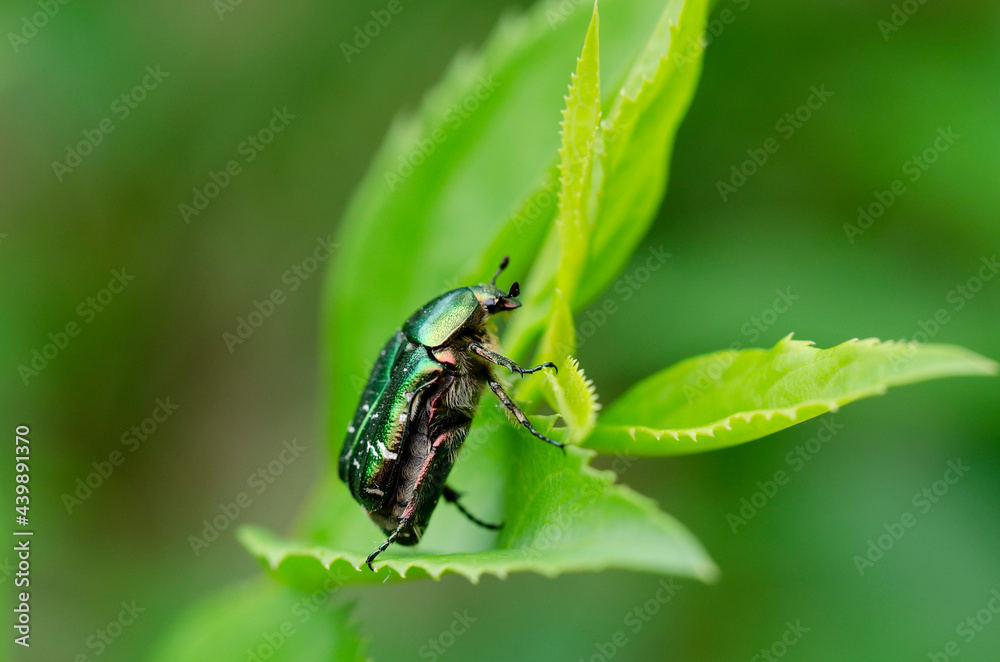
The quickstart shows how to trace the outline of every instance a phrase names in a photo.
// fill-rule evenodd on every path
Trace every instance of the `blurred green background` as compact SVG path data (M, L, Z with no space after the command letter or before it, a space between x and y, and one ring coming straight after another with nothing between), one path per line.
M395 113L415 106L459 49L479 45L511 2L409 4L350 64L339 48L380 4L301 2L270 6L244 2L223 14L202 2L63 4L34 37L0 48L0 255L5 313L0 322L4 430L32 426L34 647L12 659L139 660L191 601L259 570L226 531L196 558L188 540L293 438L306 448L238 519L285 530L318 475L330 466L318 400L319 274L304 279L261 327L230 352L223 337L273 289L290 285L282 276L331 233ZM809 3L718 0L702 83L678 138L666 202L646 243L673 255L628 301L609 291L622 310L581 346L581 358L605 402L657 367L730 345L768 346L790 331L825 348L852 337L910 338L942 308L949 316L932 337L1000 359L1000 278L989 281L959 308L955 294L1000 247L1000 78L1000 5L969 0L923 5L886 39L877 22L892 19L892 2ZM770 648L796 622L809 629L788 651L788 658L816 660L926 659L954 639L968 661L1000 658L1000 618L964 639L955 627L984 608L1000 584L1000 380L960 379L905 388L825 417L842 428L735 534L727 519L779 469L824 426L819 418L759 442L701 456L637 461L622 479L659 502L701 539L724 573L715 587L688 582L635 633L629 614L656 596L660 577L619 572L548 579L527 575L473 586L459 578L349 591L375 659L419 659L461 613L477 619L440 657L465 660L741 660ZM285 107L295 119L255 156L189 224L177 209L231 159L245 157L240 145ZM918 522L862 577L851 560L909 510ZM850 241L843 227L901 178L907 189L870 228ZM26 384L17 370L72 320L81 332ZM780 148L725 201L717 185L771 137ZM925 514L910 501L959 458L971 469ZM61 181L51 166L106 118L115 128ZM117 449L125 460L69 514L63 497ZM98 656L87 641L133 600L146 611ZM959 136L915 182L903 168L949 126ZM117 268L135 278L96 315L77 309L106 286ZM780 120L808 101L813 85L833 93L791 136ZM126 116L115 100L142 82L148 66L168 74ZM158 397L178 408L138 445L121 439L157 409ZM4 33L19 32L39 5L19 0L0 9ZM771 316L777 289L799 297L786 312ZM3 494L12 493L10 467L4 462Z

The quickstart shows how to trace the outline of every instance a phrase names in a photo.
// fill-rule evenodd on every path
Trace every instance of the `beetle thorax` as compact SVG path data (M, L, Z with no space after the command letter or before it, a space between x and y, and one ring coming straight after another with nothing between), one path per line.
M492 325L482 322L468 325L447 343L430 351L435 358L450 367L456 378L445 399L445 407L466 413L471 417L475 412L478 402L491 371L491 365L468 350L469 345L474 342L491 349L496 349L497 341L491 330Z

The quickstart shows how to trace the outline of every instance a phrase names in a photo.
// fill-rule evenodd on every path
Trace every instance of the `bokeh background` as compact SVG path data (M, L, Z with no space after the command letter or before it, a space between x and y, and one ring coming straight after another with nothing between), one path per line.
M4 430L32 426L34 646L11 659L139 660L192 601L260 570L227 531L196 558L187 540L292 438L308 448L239 518L283 531L330 460L318 400L320 275L307 278L250 338L230 352L223 338L336 224L394 114L415 106L458 50L481 43L510 2L409 3L370 47L348 64L338 46L383 3L227 3L221 20L211 1L66 4L27 42L0 46L0 228L2 393ZM1000 251L1000 78L1000 5L969 0L919 5L896 32L883 33L894 3L854 0L825 4L720 0L701 85L678 138L666 202L646 243L672 253L667 264L579 352L605 402L656 367L729 345L768 346L790 331L825 348L852 337L910 338L941 308L950 317L932 337L1000 359L1000 278L988 281L959 308L953 291ZM349 591L375 659L415 659L464 612L477 619L441 659L600 660L618 630L629 640L613 652L617 660L741 660L772 646L796 622L809 630L788 650L788 659L843 660L923 659L955 639L965 661L1000 658L1000 617L963 638L955 627L984 608L1000 584L1000 380L969 378L911 386L831 415L838 432L735 534L727 518L824 426L818 419L752 444L706 455L637 461L622 479L657 500L698 535L723 571L715 587L688 582L636 634L625 617L656 594L660 577L617 572L547 579L524 575L473 586L459 578ZM296 116L189 224L178 211L280 108ZM852 560L908 510L918 521L863 577ZM17 369L71 320L82 331L26 385ZM725 201L717 183L772 136L781 147ZM51 165L107 117L116 127L73 171L58 178ZM865 232L850 239L843 228L899 178L908 189ZM69 514L63 496L116 449L125 460ZM924 514L910 500L960 458L970 471ZM97 657L86 642L133 600L146 611ZM960 137L913 183L903 169L948 127ZM107 285L115 268L135 277L93 320L77 308ZM124 118L113 102L143 80L148 65L169 74ZM791 136L776 124L823 85L832 94ZM153 414L161 397L178 408L131 452L121 438ZM0 7L2 32L19 32L38 4L21 0ZM769 314L778 289L799 297L785 313ZM12 494L9 462L4 462L3 495ZM754 318L774 321L753 332Z

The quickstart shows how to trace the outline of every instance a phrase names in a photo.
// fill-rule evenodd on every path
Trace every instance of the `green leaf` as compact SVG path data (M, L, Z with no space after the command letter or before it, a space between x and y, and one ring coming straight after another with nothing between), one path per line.
M362 565L369 552L385 537L370 524L370 535L346 537L334 534L335 542L320 543L282 539L258 527L243 527L237 535L246 548L270 568L279 580L306 590L332 581L338 584L374 583L457 574L475 583L485 574L503 578L514 572L535 572L552 578L563 573L619 568L691 577L712 581L718 571L695 538L673 518L659 511L652 501L615 482L615 472L595 470L587 465L594 453L569 446L567 456L526 434L516 433L499 412L485 415L496 424L489 445L519 457L505 483L509 486L508 518L493 544L485 549L463 552L453 551L463 543L448 538L438 520L446 516L457 517L461 529L472 530L474 526L444 504L437 509L434 522L417 548L391 547L375 560L375 574ZM340 503L349 502L363 516L341 484L329 492L327 506L340 513ZM481 494L479 484L469 497ZM353 531L352 517L345 525Z
M472 254L460 272L463 276L457 282L470 283L495 270L502 256L508 256L515 265L529 265L535 262L552 222L558 193L558 171L554 168L543 177L543 183L534 194L521 202L516 211L501 227L484 251L480 254Z
M604 178L599 198L600 202L583 289L574 303L581 306L593 299L617 277L647 232L661 203L668 181L670 157L676 133L693 98L701 70L702 27L707 11L707 2L689 1L682 4L672 2L664 12L655 30L631 71L604 123L605 149L601 162Z
M351 384L365 379L377 349L412 311L450 287L488 279L505 253L511 254L511 273L530 291L547 285L524 280L554 220L554 188L550 175L557 165L559 112L565 105L563 93L591 17L590 7L566 6L559 0L539 3L525 15L504 18L478 55L461 55L415 112L397 119L346 210L338 238L341 247L331 262L324 293L325 355L329 437L336 453L349 415L360 391ZM601 68L606 80L623 80L663 6L646 0L616 0L601 6L610 27L602 32ZM476 106L474 112L456 112L466 101Z
M998 364L961 347L947 345L883 342L876 339L852 340L827 350L815 349L810 342L792 340L790 335L769 350L725 351L689 359L641 381L608 408L585 445L601 452L637 455L667 455L693 453L722 448L754 440L830 411L855 400L885 393L887 387L958 375L995 375Z
M591 175L594 157L593 151L601 114L600 97L599 34L599 13L595 2L591 21L575 72L572 76L561 125L561 146L559 152L560 188L556 223L560 241L559 268L556 277L556 287L571 300L585 263L592 224L589 212Z
M566 440L572 443L579 443L591 433L597 423L597 412L599 408L596 391L592 381L585 376L577 361L572 357L567 357L563 362L557 374L545 373L554 400L553 407L565 421L567 426Z
M519 277L528 291L554 286L560 259L560 237L555 226L560 170L558 112L568 105L562 94L582 41L586 42L573 93L594 104L583 125L597 124L597 20L591 12L565 12L565 6L556 0L539 4L526 15L506 20L488 41L481 55L460 58L414 116L396 122L352 202L342 223L341 248L330 271L325 295L329 430L334 452L338 454L349 416L378 348L412 311L447 289L470 281L452 279L465 272L474 280L487 281L503 253L510 253L512 276L544 267L551 274L539 283ZM625 568L711 579L716 569L691 534L646 499L587 466L590 454L577 449L566 456L507 421L488 392L448 484L464 494L463 505L485 521L518 520L498 534L477 528L446 503L435 509L434 521L415 549L394 545L378 558L412 577L454 572L474 579L483 573L534 571L548 574L605 568ZM297 529L299 541L286 544L255 529L245 529L240 538L286 581L312 586L335 570L349 568L351 581L372 581L371 572L353 570L384 538L343 486L331 479L318 492ZM617 0L603 4L601 11L611 29L600 33L600 76L606 80L627 81L664 6L643 0ZM582 436L593 423L593 397L582 374L567 369L563 415L571 427L549 434ZM496 83L474 112L454 126L452 109L483 85ZM554 517L574 516L561 524L567 541L542 550L535 544ZM592 194L566 200L595 214L594 192L583 180L567 184ZM568 495L591 494L593 499L577 504L549 493L552 485L561 485ZM564 128L571 145L588 140L573 121ZM419 152L421 163L395 176ZM567 310L562 322L572 330L572 317ZM541 403L522 402L529 414ZM556 7L565 20L549 19ZM552 311L552 301L544 299L545 315ZM601 154L597 141L587 153ZM534 382L545 385L544 375L534 375ZM522 501L525 494L539 495L530 502Z
M265 659L275 662L359 662L366 659L367 646L348 624L348 608L335 602L331 593L303 594L267 580L257 580L226 589L190 608L167 632L155 647L148 662L243 662L254 659ZM319 588L332 589L332 584L324 586L320 583Z
M591 177L600 118L599 16L596 2L585 42L569 87L561 127L561 146L559 152L559 190L556 226L559 239L559 254L555 288L551 301L550 320L536 355L536 363L549 361L564 367L576 350L575 330L568 301L572 299L586 262L592 225L591 212ZM593 426L586 416L582 419L566 408L573 395L566 393L572 373L565 371L561 377L550 377L544 382L534 381L527 384L546 385L545 397L570 425L573 442L582 439L581 433ZM530 399L535 394L523 387L520 392Z
M593 174L597 201L586 264L570 302L572 310L579 310L613 282L648 230L662 199L667 182L669 161L675 135L693 97L700 73L703 48L700 44L707 9L704 0L670 1L656 21L652 34L648 36L613 98L601 128L597 162ZM550 307L548 303L556 283L555 272L539 264L532 273L521 315L512 323L508 351L515 357L523 356L545 327Z
M536 364L552 362L562 371L576 351L575 329L571 310L561 290L556 289L552 298L552 311L547 328L535 360ZM583 423L572 412L565 409L569 402L565 390L571 387L569 381L571 374L564 371L556 375L545 372L546 380L528 379L520 381L516 393L519 400L530 402L540 397L544 397L551 407L570 425ZM574 443L583 438L577 433L573 435Z

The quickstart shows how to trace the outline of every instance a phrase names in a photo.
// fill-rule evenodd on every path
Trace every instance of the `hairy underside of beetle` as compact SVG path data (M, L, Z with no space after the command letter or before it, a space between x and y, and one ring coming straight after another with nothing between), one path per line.
M447 368L425 388L414 395L409 416L409 426L404 437L410 440L402 450L393 495L371 516L388 535L396 530L400 523L408 520L409 524L399 531L396 542L405 545L412 545L418 542L443 491L448 477L471 425L485 386L492 373L492 365L468 350L469 344L474 342L494 350L497 343L492 328L481 320L441 346L427 351Z

